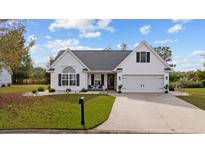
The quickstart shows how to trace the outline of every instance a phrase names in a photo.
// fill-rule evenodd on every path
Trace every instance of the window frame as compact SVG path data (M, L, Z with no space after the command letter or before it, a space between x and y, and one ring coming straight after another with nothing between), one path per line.
M101 74L94 74L94 85L96 86L100 86L102 84L101 81ZM96 83L97 83L97 84L96 85Z
M69 73L69 86L77 86L77 74L75 73ZM71 75L72 77L74 74L74 79L71 79ZM74 84L71 84L71 81L74 81Z
M147 63L147 52L145 51L140 52L140 63ZM142 61L142 58L144 61ZM144 56L144 57L141 57ZM144 58L144 59L143 58Z
M61 78L61 85L64 86L77 86L77 73L62 73ZM71 84L71 80L73 82L74 80L74 84ZM74 76L74 78L70 77L73 76Z
M141 52L136 52L136 63L150 63L150 52L144 51L139 51ZM143 52L144 54L145 52L145 61L142 62L142 57L141 57ZM148 59L148 52L149 54L149 62ZM139 57L138 58L138 56L139 56ZM138 60L139 60L139 61L138 62Z
M61 76L61 85L64 86L68 86L69 84L68 85L69 81L69 78L68 73L63 73ZM68 84L63 84L66 83Z

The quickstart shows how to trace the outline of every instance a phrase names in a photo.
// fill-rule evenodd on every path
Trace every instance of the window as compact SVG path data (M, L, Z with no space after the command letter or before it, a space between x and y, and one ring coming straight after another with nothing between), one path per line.
M136 55L136 62L139 63L150 63L150 52L147 52L143 51L141 52L137 52Z
M62 74L62 84L63 86L67 86L68 84L68 74Z
M94 77L94 85L97 86L101 85L101 75L100 74L96 74Z
M141 52L140 55L141 63L145 63L146 61L146 52Z
M73 86L77 85L77 81L76 74L62 74L62 86L69 86L67 85Z
M76 74L70 74L70 84L71 86L75 86L76 84Z

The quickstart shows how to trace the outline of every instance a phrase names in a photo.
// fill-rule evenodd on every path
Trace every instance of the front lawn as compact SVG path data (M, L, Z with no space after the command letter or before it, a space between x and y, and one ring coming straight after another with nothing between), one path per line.
M18 94L10 94L5 95L0 95L0 129L9 129L32 128L43 128L66 129L87 129L92 128L100 124L106 120L110 114L115 97L107 95L97 95L85 94L85 111L85 127L83 128L80 123L80 106L78 103L79 98L83 95L77 94L71 94L57 95L38 97L24 97Z
M189 96L178 96L178 98L180 98L200 108L204 110L205 110L205 88L187 88L183 89L183 91L192 94Z
M37 90L38 87L45 87L43 88L47 89L48 85L32 84L30 85L13 85L10 87L0 87L0 95L3 94L19 93L30 92L33 90Z

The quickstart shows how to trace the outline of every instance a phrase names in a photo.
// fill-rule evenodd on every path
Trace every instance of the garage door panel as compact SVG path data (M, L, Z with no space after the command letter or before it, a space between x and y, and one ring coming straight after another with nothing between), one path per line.
M163 75L148 75L144 76L136 75L123 75L122 78L123 87L122 90L124 92L146 92L163 92L164 90L163 85Z

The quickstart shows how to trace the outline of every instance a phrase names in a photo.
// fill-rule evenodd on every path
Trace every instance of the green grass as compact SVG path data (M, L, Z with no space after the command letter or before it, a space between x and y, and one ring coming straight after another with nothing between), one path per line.
M200 108L204 110L205 110L205 88L187 88L183 89L183 91L192 94L189 96L178 96L178 98L180 98Z
M0 87L0 94L5 94L18 93L31 92L33 90L37 90L38 87L45 87L43 88L47 89L48 85L45 85L36 84L32 85L13 85L10 87Z
M13 100L11 99L8 103L0 104L0 129L9 129L32 128L42 128L65 129L87 129L92 128L100 124L106 120L110 114L115 97L107 95L88 95L90 94L85 95L85 127L83 128L80 123L80 106L78 103L79 98L83 95L77 94L66 94L64 95L57 95L38 97L30 97L25 99L23 96L19 97L19 96Z

